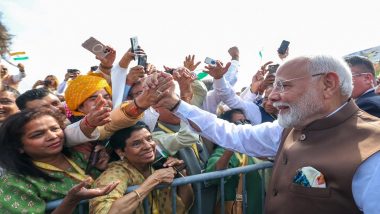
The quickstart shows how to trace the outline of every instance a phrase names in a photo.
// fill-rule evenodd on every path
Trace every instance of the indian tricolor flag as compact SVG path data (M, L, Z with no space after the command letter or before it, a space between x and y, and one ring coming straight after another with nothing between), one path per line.
M9 53L11 57L12 55L13 60L18 61L26 60L29 59L29 58L24 51L19 51L21 52L15 52Z

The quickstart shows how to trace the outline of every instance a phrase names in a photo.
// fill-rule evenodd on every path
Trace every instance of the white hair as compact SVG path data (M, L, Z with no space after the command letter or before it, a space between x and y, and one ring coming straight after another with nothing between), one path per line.
M335 57L327 55L315 55L317 56L313 56L305 57L309 60L308 67L308 71L312 74L334 72L338 75L340 84L341 94L344 96L350 97L352 93L353 87L352 75L348 65L347 64L341 57Z

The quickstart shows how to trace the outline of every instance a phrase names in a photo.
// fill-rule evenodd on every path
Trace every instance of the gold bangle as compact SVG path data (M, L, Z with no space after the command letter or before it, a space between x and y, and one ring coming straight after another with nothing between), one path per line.
M133 190L133 191L137 196L140 201L141 199L141 197L140 192L139 194L137 190Z

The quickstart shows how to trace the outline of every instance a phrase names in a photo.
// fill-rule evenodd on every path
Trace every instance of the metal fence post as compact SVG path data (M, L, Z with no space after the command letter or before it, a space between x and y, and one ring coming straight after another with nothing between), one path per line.
M225 199L224 194L224 177L223 177L221 178L220 179L220 202L221 206L220 208L221 214L224 214L225 212L225 205L224 201L225 203L224 197Z
M177 191L176 186L174 186L171 188L172 200L172 213L175 214L176 214L176 205Z
M241 191L243 191L242 194L242 199L243 201L242 200L243 210L242 208L243 214L247 213L246 212L247 198L246 183L246 173L244 173L242 179L243 190Z

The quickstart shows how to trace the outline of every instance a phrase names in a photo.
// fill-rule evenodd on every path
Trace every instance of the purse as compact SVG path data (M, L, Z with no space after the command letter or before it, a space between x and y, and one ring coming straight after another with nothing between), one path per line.
M224 204L225 214L242 214L243 212L243 174L241 174L243 173L239 174L239 181L238 185L236 189L236 196L234 201L225 201ZM214 213L217 214L221 213L220 210L220 202L221 204L220 200L216 205L215 210L214 208ZM243 155L243 160L241 166L246 166L248 163L248 157L247 155Z

